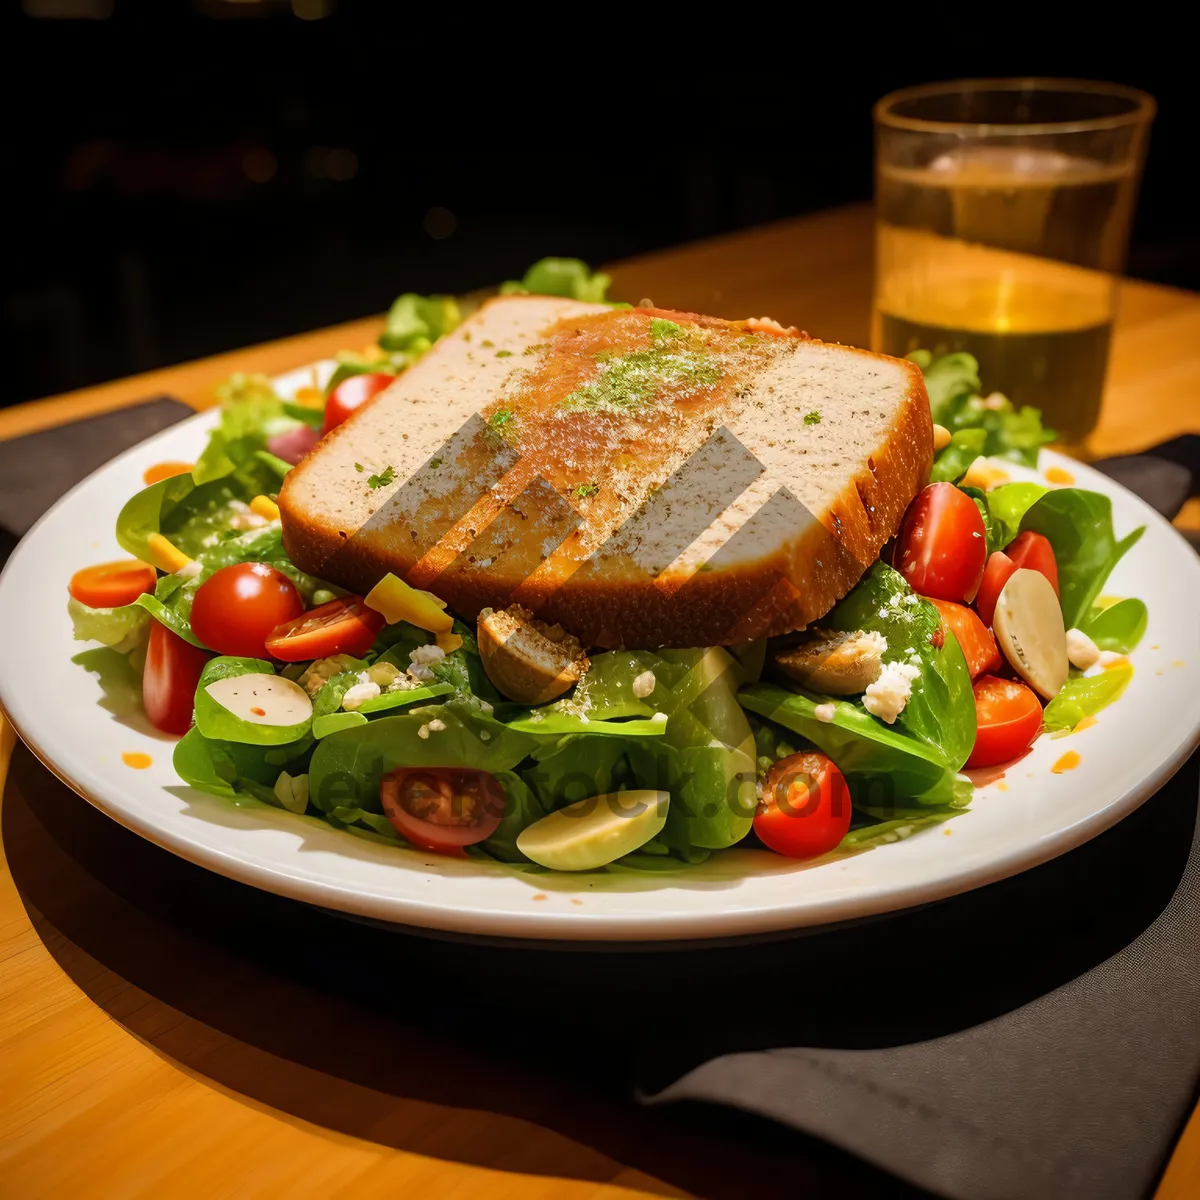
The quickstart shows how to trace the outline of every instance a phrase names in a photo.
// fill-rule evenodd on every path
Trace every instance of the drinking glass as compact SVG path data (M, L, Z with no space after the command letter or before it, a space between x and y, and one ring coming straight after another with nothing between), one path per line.
M1097 423L1113 324L1118 276L1122 272L1154 101L1145 93L1120 85L1053 79L967 80L926 85L893 93L876 104L876 266L872 337L875 348L899 356L923 347L937 353L966 351L977 357L984 387L1041 409L1044 421L1068 444L1080 444Z

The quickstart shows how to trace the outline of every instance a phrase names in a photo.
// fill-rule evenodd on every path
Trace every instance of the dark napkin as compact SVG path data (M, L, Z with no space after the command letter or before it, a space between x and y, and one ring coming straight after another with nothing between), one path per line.
M816 937L807 959L798 943L788 949L797 969L791 989L766 994L761 1018L769 1033L700 1062L718 1047L701 1035L687 1052L659 1053L649 1075L667 1086L645 1088L646 1101L702 1100L734 1105L816 1134L938 1194L968 1200L1077 1196L1126 1200L1148 1193L1196 1099L1200 1062L1200 824L1196 823L1198 755L1134 817L1081 849L1018 878L889 922L886 948L859 929ZM1200 471L1200 437L1188 435L1146 452L1095 463L1170 518L1196 490ZM840 982L812 982L815 972L840 974ZM1190 843L1190 856L1180 876L1180 851ZM862 972L863 953L876 955L873 968ZM1179 882L1164 909L1162 889Z
M0 442L0 566L17 542L46 510L79 481L125 449L193 414L193 410L176 399L160 397L123 409L91 417L56 428Z

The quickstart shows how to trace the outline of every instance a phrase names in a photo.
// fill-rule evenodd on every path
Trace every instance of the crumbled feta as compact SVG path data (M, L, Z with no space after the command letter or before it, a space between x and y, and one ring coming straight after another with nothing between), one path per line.
M439 661L445 657L445 653L437 644L431 643L417 647L409 653L410 661L417 666L428 666Z
M836 708L834 704L829 702L816 705L814 709L814 717L819 721L827 723L834 721L836 716ZM871 687L876 686L872 683Z
M486 730L481 730L479 734L481 740L486 741L490 740L491 736L490 732Z
M1086 670L1096 664L1100 659L1101 652L1092 639L1085 633L1077 628L1071 628L1066 633L1067 652L1069 660L1073 665L1081 670Z
M912 683L920 674L919 669L908 663L892 662L883 664L879 677L867 687L862 701L866 710L888 724L892 724L905 707L912 693Z
M368 679L363 680L364 671L359 677L360 681L348 689L343 696L341 706L344 711L354 711L368 701L378 697L381 693L380 686Z
M656 712L650 717L651 723L666 723L668 719L668 715L664 712Z
M429 724L422 724L417 731L418 735L421 739L428 739L430 735Z
M445 723L439 718L435 718L428 723L428 727L431 732L437 732L444 731L446 727Z
M178 577L186 581L194 579L199 576L203 569L202 564L197 560L193 559L177 570L174 574Z
M632 682L632 691L635 697L641 699L651 694L655 689L657 680L653 670L645 670L636 676Z

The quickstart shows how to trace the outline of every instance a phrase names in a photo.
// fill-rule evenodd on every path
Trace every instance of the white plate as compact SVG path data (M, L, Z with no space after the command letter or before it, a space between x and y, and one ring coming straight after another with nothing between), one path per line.
M563 876L515 872L497 865L449 860L360 840L317 821L264 806L240 807L181 785L171 769L172 739L155 733L140 714L119 716L101 706L99 681L71 658L88 647L74 641L65 607L67 579L82 565L122 556L112 532L116 514L155 462L195 459L216 416L201 414L135 447L93 474L54 507L18 546L0 579L0 702L37 756L75 791L125 826L188 860L251 885L347 913L437 930L520 938L591 940L712 939L814 926L887 912L944 898L1024 870L1075 847L1123 818L1162 785L1196 744L1200 730L1200 559L1173 529L1141 501L1092 470L1049 453L1044 459L1112 498L1117 535L1145 522L1148 532L1108 581L1106 593L1139 596L1150 606L1149 628L1133 659L1137 671L1123 698L1088 729L1064 739L1043 738L1001 783L980 788L970 811L943 826L865 853L809 867L755 850L729 852L694 870L666 875ZM1050 768L1067 750L1078 750L1082 762L1072 771L1055 775ZM137 771L122 761L125 752L149 754L153 765ZM279 380L285 391L311 380L311 369Z

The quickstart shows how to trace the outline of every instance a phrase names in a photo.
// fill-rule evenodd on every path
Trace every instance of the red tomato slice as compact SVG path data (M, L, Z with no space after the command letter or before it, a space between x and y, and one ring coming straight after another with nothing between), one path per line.
M977 729L975 745L965 765L970 768L995 766L1015 759L1025 752L1042 731L1043 715L1041 704L1031 689L1019 682L986 674L975 682L974 691L977 713Z
M753 822L754 832L768 848L784 856L795 858L815 857L835 848L848 831L851 818L851 798L845 779L829 758L821 753L813 751L791 755L776 762L764 779L762 804Z
M462 856L464 847L483 841L494 833L504 813L505 797L499 782L487 771L463 768L397 768L386 773L381 780L381 801L385 815L400 834L414 846L437 853Z
M1057 564L1051 543L1044 535L1031 531L1022 532L1004 551L1017 569L1023 568L1035 570L1045 575L1053 587L1056 595L1060 595Z
M154 590L157 576L154 567L133 559L93 565L76 572L69 581L69 593L78 602L92 608L113 608L130 604L142 594Z
M990 628L993 622L996 604L1005 585L1017 569L1017 565L1001 550L992 553L988 559L983 577L976 600L976 607L983 623Z
M337 386L326 401L323 433L327 433L343 422L357 409L395 381L395 375L380 373L367 373L348 377Z
M927 598L938 610L944 633L952 632L958 641L968 665L972 679L987 671L993 671L1001 665L1001 658L994 636L974 611L967 606L933 598Z
M950 482L928 484L909 506L901 526L893 559L894 565L919 594L955 602L971 602L979 589L986 558L986 532L981 513L971 498Z
M370 647L386 620L382 615L368 608L360 597L346 596L316 607L277 627L266 640L266 649L271 656L282 661L295 662L327 657L341 653L361 657Z
M156 728L172 734L181 735L187 732L191 724L196 687L208 656L204 651L192 645L157 621L152 621L143 676L143 705L148 718Z
M205 645L221 654L262 658L267 655L266 641L278 627L299 617L304 611L303 601L293 582L280 571L264 563L249 562L227 566L217 571L196 590L190 616L193 632Z

